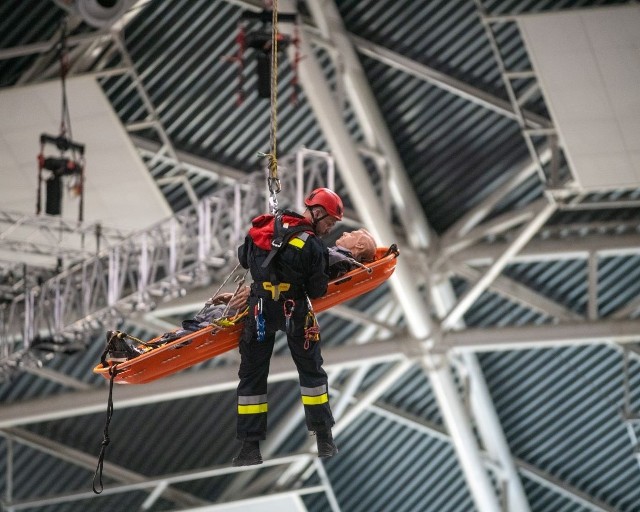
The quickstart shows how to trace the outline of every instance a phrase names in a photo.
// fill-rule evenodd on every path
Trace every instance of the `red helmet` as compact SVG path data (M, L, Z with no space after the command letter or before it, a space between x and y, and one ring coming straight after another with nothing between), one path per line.
M341 198L333 191L327 188L317 188L311 192L304 202L307 207L316 206L321 206L326 210L327 214L339 221L341 221L343 216L343 204Z

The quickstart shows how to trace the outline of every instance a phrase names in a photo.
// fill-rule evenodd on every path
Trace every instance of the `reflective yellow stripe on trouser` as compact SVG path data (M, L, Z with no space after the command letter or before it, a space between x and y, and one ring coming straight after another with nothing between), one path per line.
M254 414L265 413L268 411L267 396L265 393L264 395L242 396L238 396L238 414Z
M320 405L329 402L326 384L315 388L301 387L302 401L303 405Z

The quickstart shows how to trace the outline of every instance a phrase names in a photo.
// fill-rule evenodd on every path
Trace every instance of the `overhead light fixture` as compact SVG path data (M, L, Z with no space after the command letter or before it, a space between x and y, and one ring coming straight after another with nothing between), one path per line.
M135 0L56 0L56 3L67 10L77 14L88 24L96 28L103 28L111 25L120 19L133 4Z

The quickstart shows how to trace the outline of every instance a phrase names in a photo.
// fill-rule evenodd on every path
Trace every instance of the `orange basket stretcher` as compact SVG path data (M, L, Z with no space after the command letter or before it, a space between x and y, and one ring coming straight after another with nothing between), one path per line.
M232 325L222 327L214 324L147 351L139 356L124 362L116 363L99 363L92 371L110 381L112 367L116 365L114 382L124 384L141 384L153 381L175 373L238 347L241 333L244 325L242 320ZM377 248L375 260L351 271L340 277L329 282L327 294L311 301L316 314L331 307L361 295L377 287L387 280L395 270L396 260L399 253L395 245L388 248ZM155 340L147 342L152 345Z

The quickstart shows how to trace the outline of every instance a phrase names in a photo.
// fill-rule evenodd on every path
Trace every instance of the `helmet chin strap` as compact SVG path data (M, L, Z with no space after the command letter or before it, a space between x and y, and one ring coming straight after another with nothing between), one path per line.
M310 210L312 221L312 226L314 230L314 232L317 232L317 224L321 221L327 217L329 217L329 214L327 213L321 217L317 219L314 212L316 211L317 207L311 207Z

